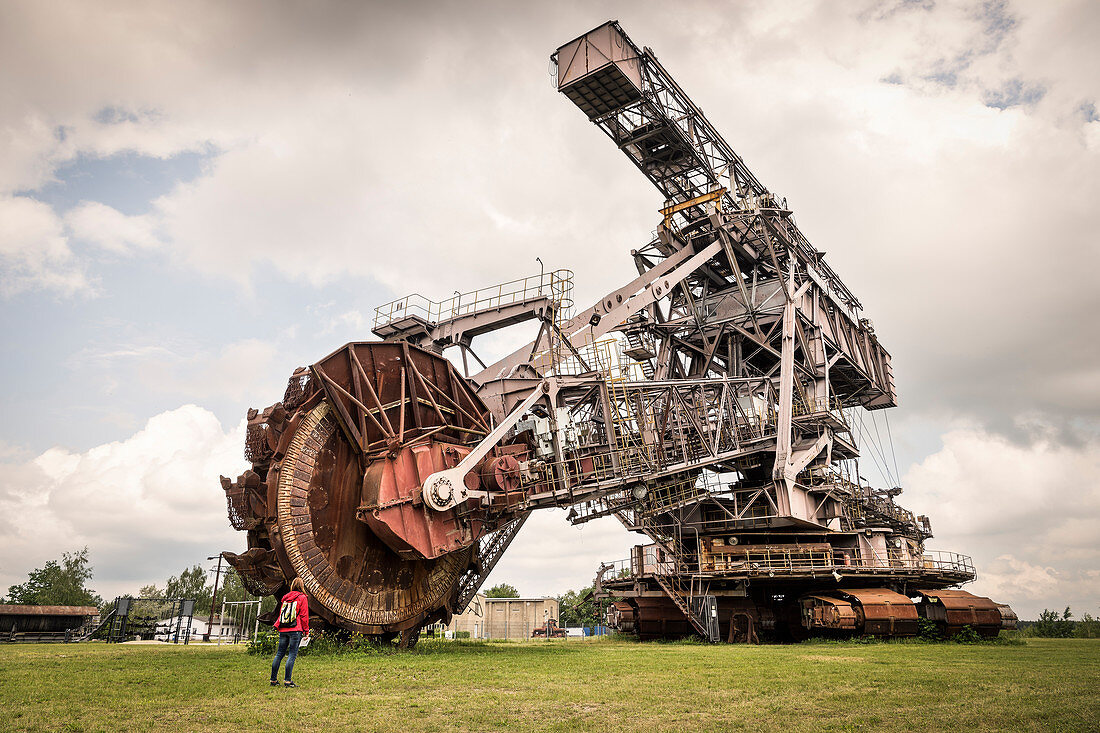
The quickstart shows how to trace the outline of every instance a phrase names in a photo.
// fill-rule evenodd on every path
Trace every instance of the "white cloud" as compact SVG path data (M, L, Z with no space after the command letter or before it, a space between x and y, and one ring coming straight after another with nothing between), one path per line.
M1025 446L977 429L956 429L943 436L943 448L910 469L905 476L906 493L902 502L914 510L931 515L935 536L928 547L974 556L979 576L973 590L1011 604L1025 618L1034 618L1042 608L1069 605L1086 610L1100 607L1100 586L1088 574L1100 566L1100 485L1094 479L1100 472L1100 447L1095 444L1061 445L1042 439Z
M247 339L225 346L214 359L191 360L191 364L197 367L189 373L185 371L173 384L176 391L189 394L223 394L240 401L247 401L249 397L257 393L257 386L271 384L272 402L281 397L281 389L289 375L284 365L277 363L278 349L273 343L256 339Z
M154 231L155 223L151 216L128 216L111 207L101 203L89 201L82 203L66 213L64 218L72 237L92 243L110 252L121 253L129 251L133 248L146 249L154 248L160 245Z
M235 476L247 466L243 460L244 423L226 432L211 413L192 404L151 417L144 428L126 440L100 445L78 454L55 447L30 460L6 461L0 474L0 586L25 581L26 573L63 553L88 545L96 575L92 587L106 597L134 590L148 582L162 583L166 577L223 549L241 549L244 535L233 531L226 518L225 499L217 477L222 474Z
M1010 554L1006 554L998 557L988 565L982 578L981 586L983 591L995 599L1023 599L1029 607L1042 604L1045 609L1050 606L1059 607L1062 599L1059 595L1063 590L1058 571L1054 567L1034 565L1021 560ZM1025 614L1025 618L1036 618L1036 613Z
M352 339L362 339L373 325L373 313L366 315L358 309L353 309L337 313L333 312L334 303L329 303L311 307L310 314L314 317L322 335L334 334L338 337L346 336Z
M49 205L27 197L0 195L0 294L10 296L27 290L50 289L68 295L91 292L92 287L75 258L65 236L62 223Z

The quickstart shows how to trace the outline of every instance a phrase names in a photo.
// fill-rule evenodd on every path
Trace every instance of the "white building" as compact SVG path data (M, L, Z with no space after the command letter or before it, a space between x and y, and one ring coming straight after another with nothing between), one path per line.
M181 640L187 633L186 625L190 620L191 628L190 636L192 640L201 640L209 631L210 635L209 641L215 641L220 638L224 641L234 640L242 629L230 618L226 618L224 624L220 616L215 615L212 624L208 624L206 619L199 617L174 617L156 621L154 639L160 641L170 641L175 633L178 625ZM244 629L243 634L247 635L251 634L251 629Z

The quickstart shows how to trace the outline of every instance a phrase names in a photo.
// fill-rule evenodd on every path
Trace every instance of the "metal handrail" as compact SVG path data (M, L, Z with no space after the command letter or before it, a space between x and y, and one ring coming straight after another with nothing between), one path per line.
M975 578L977 574L971 557L947 551L929 550L917 558L904 560L894 558L864 557L858 553L845 550L788 549L739 547L738 552L727 555L704 553L700 567L693 570L702 574L717 574L733 572L754 575L792 574L810 572L895 571L907 569L915 571L930 571L969 575ZM652 571L634 572L630 558L610 563L617 571L618 575L605 577L634 577L622 575L620 571L627 569L636 575L657 572L683 572L678 563L654 563ZM838 556L849 555L839 563Z
M566 269L554 270L455 295L445 300L434 301L417 293L411 294L375 308L374 328L408 317L418 317L430 323L434 323L463 315L499 308L539 297L547 297L562 311L570 310L574 304L571 295L573 284L573 271Z
M846 426L847 418L843 411L843 406L841 400L835 396L831 398L823 397L806 400L795 398L792 403L792 413L795 417L827 413L831 413Z

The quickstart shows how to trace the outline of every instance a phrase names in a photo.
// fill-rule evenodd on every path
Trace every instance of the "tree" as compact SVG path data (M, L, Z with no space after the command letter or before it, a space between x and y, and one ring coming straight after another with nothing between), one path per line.
M571 590L557 597L559 608L559 625L566 627L572 627L593 625L587 607L591 605L582 601L578 592Z
M238 574L231 568L223 574L221 586L219 588L215 602L218 608L223 601L233 602L251 600L255 599L247 590L244 586Z
M520 594L514 586L506 583L500 583L488 589L485 593L486 597L493 598L519 598Z
M206 573L200 565L195 565L181 572L179 576L173 576L168 579L165 590L165 596L171 598L187 598L196 600L195 614L206 613L210 607L213 587L207 584Z
M162 615L164 604L157 601L138 601L131 604L130 613L131 617L139 618L158 617ZM140 587L137 597L151 599L160 599L165 597L164 592L158 588L153 584Z
M10 586L8 590L8 603L20 605L101 606L103 602L101 597L85 586L93 576L93 570L89 563L88 548L84 547L81 551L63 554L60 562L53 560L47 562L44 567L31 572L26 583Z
M1100 619L1095 618L1086 612L1083 616L1081 620L1077 622L1074 636L1078 638L1095 638L1100 637Z
M586 626L587 627L606 624L606 613L608 608L613 602L610 598L598 599L593 598L594 586L588 586L578 591L570 590L557 598L559 605L560 625L568 627Z
M222 575L222 582L219 588L215 602L216 611L220 612L222 601L233 602L256 600L261 600L260 613L265 613L274 609L276 604L276 599L272 596L266 596L262 598L258 598L250 593L236 571L231 568Z
M148 598L164 598L165 596L164 591L160 590L155 584L149 584L141 587L139 591L139 597Z
M1038 620L1033 626L1034 636L1049 638L1067 638L1073 635L1075 623L1072 619L1073 614L1068 606L1061 614L1052 610L1046 609L1041 613Z

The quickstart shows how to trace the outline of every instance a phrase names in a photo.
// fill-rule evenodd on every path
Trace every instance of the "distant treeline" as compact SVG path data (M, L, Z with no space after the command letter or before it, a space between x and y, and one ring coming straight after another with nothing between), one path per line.
M1100 618L1095 618L1086 612L1080 619L1075 619L1070 607L1066 607L1064 611L1044 610L1037 621L1019 621L1018 628L1022 636L1048 638L1100 638Z
M27 582L10 586L6 595L0 595L0 604L59 606L97 606L103 615L114 609L114 600L104 601L101 596L87 586L93 576L88 547L78 551L62 554L62 559L47 561L43 567L30 571ZM223 601L240 601L253 599L243 582L231 568L223 568L216 594L207 572L201 565L195 565L169 578L163 588L152 584L141 587L136 594L126 594L131 597L150 599L149 603L137 607L138 615L162 612L153 599L186 598L195 600L195 615L208 614L213 606L215 614ZM269 596L262 599L261 614L275 609L275 599Z

